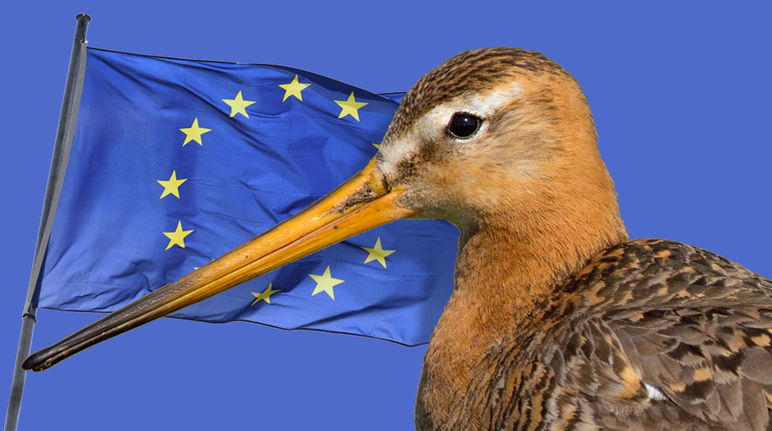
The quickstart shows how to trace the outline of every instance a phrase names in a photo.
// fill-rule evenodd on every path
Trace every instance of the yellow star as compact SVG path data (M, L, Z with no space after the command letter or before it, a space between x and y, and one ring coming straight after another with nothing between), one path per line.
M261 300L264 300L268 304L270 304L270 296L275 293L282 290L272 290L272 283L270 283L268 287L261 293L251 292L251 294L256 298L250 305L254 305Z
M183 178L178 180L176 177L176 170L173 170L169 180L155 180L164 187L162 194L159 199L161 199L170 194L174 195L175 197L180 198L178 187L188 179Z
M202 145L201 136L203 134L211 131L211 129L203 128L199 127L198 120L199 119L195 118L190 128L180 128L179 130L186 134L186 137L183 146L187 145L190 141L194 141Z
M384 250L381 245L380 237L378 237L373 248L361 247L363 249L368 252L368 256L366 258L364 262L365 264L371 261L376 260L385 268L387 268L385 258L395 252L395 250Z
M310 83L299 83L297 73L292 81L286 84L280 84L279 86L286 91L285 92L282 102L286 101L288 97L293 96L302 101L302 96L301 92L307 87L311 85Z
M169 242L165 250L167 250L176 245L182 248L185 248L184 239L186 236L193 232L193 230L182 230L181 221L178 221L178 224L174 232L163 232L163 234L169 238Z
M255 103L255 101L245 100L242 97L242 93L243 92L239 91L234 99L222 99L231 109L229 117L232 118L237 114L241 114L247 118L250 118L245 108Z
M378 144L372 143L373 146L378 150L380 150L380 144Z
M343 101L335 100L335 102L341 107L341 111L338 118L342 118L347 115L350 115L358 121L359 121L358 110L359 109L368 104L369 103L363 102L357 102L352 91L349 96L347 100Z
M312 291L312 296L324 291L334 300L334 296L333 287L344 282L344 280L331 277L330 271L330 267L328 265L326 269L322 275L310 274L309 275L317 284L313 292Z

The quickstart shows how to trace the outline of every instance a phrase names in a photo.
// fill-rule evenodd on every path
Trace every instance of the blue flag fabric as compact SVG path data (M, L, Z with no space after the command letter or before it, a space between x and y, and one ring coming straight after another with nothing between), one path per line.
M358 171L373 157L398 104L401 94L378 95L319 75L288 67L186 60L137 55L89 48L80 110L72 150L41 279L38 306L50 309L105 312L114 310L194 270L303 209ZM171 316L210 322L249 321L290 329L303 328L370 336L409 345L426 343L452 289L452 272L458 234L454 227L442 221L399 221L359 235L182 310Z

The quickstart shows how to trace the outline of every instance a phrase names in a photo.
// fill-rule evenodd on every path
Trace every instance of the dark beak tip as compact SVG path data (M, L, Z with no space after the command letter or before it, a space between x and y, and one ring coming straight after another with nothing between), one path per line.
M21 366L25 370L42 371L50 367L52 364L49 365L47 361L38 353L33 353L24 360Z
M27 370L32 370L33 366L34 366L34 362L32 359L32 357L27 357L23 362L21 366L22 366L22 369Z

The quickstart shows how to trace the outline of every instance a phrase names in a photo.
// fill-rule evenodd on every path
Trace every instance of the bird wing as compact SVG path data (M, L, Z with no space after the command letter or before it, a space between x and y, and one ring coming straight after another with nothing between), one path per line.
M619 340L625 354L642 380L656 396L656 390L687 412L706 422L739 429L765 430L769 423L769 411L772 407L772 349L769 344L772 333L772 309L744 304L724 304L711 307L663 309L652 309L613 320L609 325Z
M649 409L664 409L670 401L695 418L718 427L736 429L765 430L769 426L772 407L772 282L718 255L686 244L660 240L635 240L612 248L596 258L565 286L579 312L574 312L567 333L586 339L582 361L587 367L583 392L593 394L606 404L607 410L624 413L626 400ZM649 397L643 404L639 404L642 387ZM571 347L570 338L564 341L565 350Z

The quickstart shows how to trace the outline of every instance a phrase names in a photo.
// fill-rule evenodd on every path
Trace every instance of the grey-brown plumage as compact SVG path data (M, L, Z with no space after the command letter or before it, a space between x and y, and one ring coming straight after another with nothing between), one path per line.
M772 398L772 282L716 254L686 244L661 240L633 240L616 245L600 253L575 275L557 287L532 318L532 324L507 337L489 351L464 394L458 394L457 414L445 423L434 423L418 402L416 421L420 429L567 429L659 430L674 426L679 430L771 430Z

